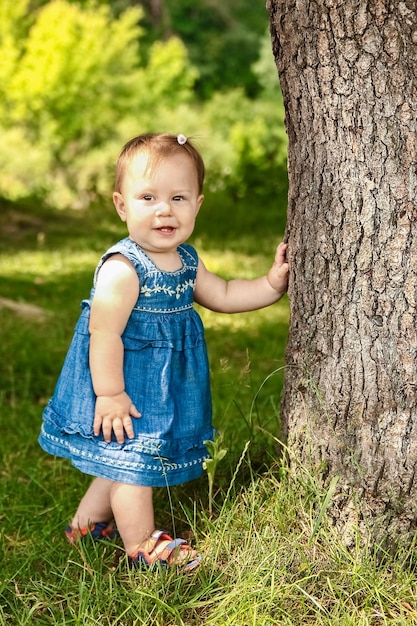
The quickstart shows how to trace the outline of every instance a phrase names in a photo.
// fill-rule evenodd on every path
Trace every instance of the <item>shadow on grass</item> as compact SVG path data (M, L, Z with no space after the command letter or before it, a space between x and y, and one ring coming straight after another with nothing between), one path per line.
M73 210L61 211L30 201L23 203L16 204L0 199L0 253L4 253L22 250L38 250L45 247L49 250L64 248L83 249L87 247L100 250L107 240L113 241L117 224L116 215L110 205L104 206L100 209L96 207L81 211Z

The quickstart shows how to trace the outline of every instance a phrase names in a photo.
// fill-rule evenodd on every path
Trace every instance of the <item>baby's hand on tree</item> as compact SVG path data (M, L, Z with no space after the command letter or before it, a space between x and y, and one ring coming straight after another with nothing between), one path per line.
M113 396L98 396L96 400L95 415L93 426L94 433L97 437L102 430L104 440L110 443L113 431L118 443L123 443L125 439L125 432L128 438L134 438L134 432L131 417L139 418L141 415L136 408L125 391Z
M281 296L287 291L289 266L287 260L286 254L288 245L284 243L280 243L277 248L274 262L268 274L268 280L270 284Z

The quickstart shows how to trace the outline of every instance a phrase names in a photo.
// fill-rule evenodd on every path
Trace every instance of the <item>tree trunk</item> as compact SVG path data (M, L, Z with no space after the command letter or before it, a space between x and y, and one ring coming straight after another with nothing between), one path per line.
M417 521L417 404L417 315L417 153L417 12L415 0L269 0L272 42L286 109L289 189L287 230L289 243L291 316L282 412L289 448L305 463L325 477L340 476L339 489L330 511L348 541L353 540L355 524L368 539L392 546L409 542Z
M163 9L163 5L162 0L148 0L147 3L149 7L152 20L154 27L159 27L162 21Z

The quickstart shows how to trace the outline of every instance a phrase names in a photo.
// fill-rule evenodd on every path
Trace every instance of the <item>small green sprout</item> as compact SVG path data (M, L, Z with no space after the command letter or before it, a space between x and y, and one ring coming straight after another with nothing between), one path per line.
M214 479L218 463L224 458L228 450L222 447L223 443L223 433L215 437L214 441L209 440L203 441L211 458L206 459L203 464L203 469L207 472L209 491L209 515L212 516L213 504L213 499Z

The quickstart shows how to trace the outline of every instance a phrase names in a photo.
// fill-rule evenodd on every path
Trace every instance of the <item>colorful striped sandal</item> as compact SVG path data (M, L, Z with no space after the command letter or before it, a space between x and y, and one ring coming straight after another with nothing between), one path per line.
M72 544L76 543L80 539L87 536L91 536L94 540L113 539L119 536L119 534L116 528L107 522L96 522L87 527L81 528L75 528L69 524L64 531L68 541Z
M148 552L140 550L129 558L130 563L136 567L148 567L158 563L163 566L177 566L185 572L190 572L195 569L200 565L202 558L184 539L170 537L165 531L157 530L150 535L150 539L154 541L153 549Z

